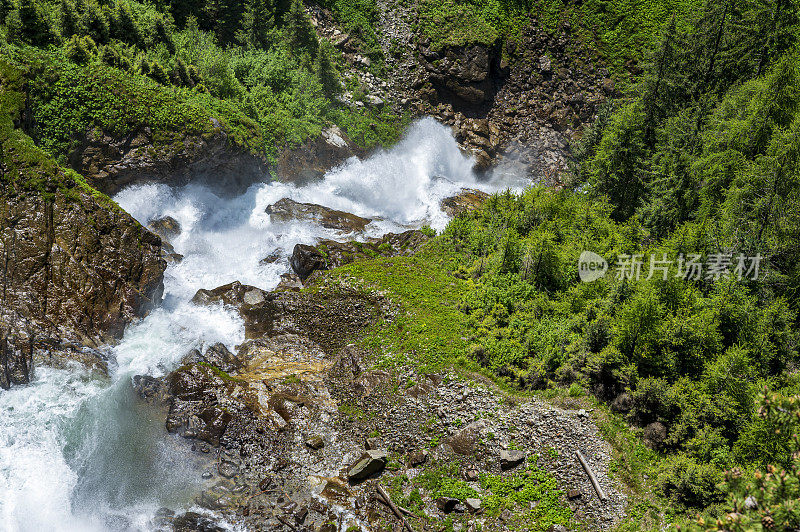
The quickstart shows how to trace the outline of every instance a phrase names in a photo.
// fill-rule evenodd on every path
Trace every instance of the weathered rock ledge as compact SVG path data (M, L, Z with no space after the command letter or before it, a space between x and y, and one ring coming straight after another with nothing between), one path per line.
M157 142L149 128L144 128L120 139L101 130L91 129L81 136L79 146L69 154L69 163L72 168L86 177L91 185L105 194L114 195L126 186L135 183L157 182L172 185L184 185L190 182L206 183L223 192L241 191L254 182L264 180L269 170L265 158L236 145L216 121L212 118L213 132L203 136L184 136L169 143Z

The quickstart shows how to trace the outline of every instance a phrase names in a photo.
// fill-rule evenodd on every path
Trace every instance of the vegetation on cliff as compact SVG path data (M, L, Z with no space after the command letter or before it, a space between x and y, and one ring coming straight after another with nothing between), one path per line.
M407 317L376 331L371 345L384 347L388 362L435 364L458 362L466 369L488 371L511 388L581 396L587 392L604 408L604 432L619 450L617 474L645 501L633 509L629 529L657 528L664 522L680 522L697 510L713 516L697 526L725 529L786 529L796 526L793 417L762 398L765 388L784 397L800 393L796 370L798 359L800 196L800 100L796 45L798 13L795 3L729 2L676 12L663 26L651 25L652 48L628 32L625 42L642 51L645 69L623 98L607 109L575 150L576 158L569 186L560 191L532 188L520 196L501 194L488 200L481 211L457 217L440 237L414 258L349 265L342 270L396 295ZM611 260L610 275L590 283L580 282L577 262L585 250ZM694 256L705 264L716 257L730 260L726 276L707 270L696 278L687 277L678 259ZM642 276L615 275L623 256L641 255ZM759 257L761 272L756 279L736 269L738 257ZM672 258L670 269L649 274L649 258ZM622 59L629 45L618 45ZM619 422L623 419L635 428L632 432Z
M342 88L336 69L341 59L329 43L319 40L301 2L256 1L246 5L175 2L167 6L121 1L108 4L67 0L55 3L27 1L7 4L0 14L5 44L1 53L11 61L29 66L26 76L30 89L27 118L22 128L44 149L63 162L81 133L95 128L121 137L144 126L153 130L156 147L178 143L182 135L208 135L220 127L237 147L275 159L283 147L295 146L333 122L343 127L355 141L367 147L396 140L403 122L402 118L380 109L346 107L335 99Z

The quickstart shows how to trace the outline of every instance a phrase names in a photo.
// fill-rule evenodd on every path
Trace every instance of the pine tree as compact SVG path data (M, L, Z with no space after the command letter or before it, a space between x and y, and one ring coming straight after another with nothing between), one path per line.
M142 56L138 62L137 69L140 74L145 75L150 75L150 64L145 56Z
M65 47L65 55L73 62L80 65L84 65L88 63L96 51L96 46L93 40L87 36L80 37L73 35L67 43Z
M80 18L75 5L71 0L61 0L59 18L59 31L63 39L68 39L70 36L83 33L80 28Z
M218 6L215 21L214 31L219 42L226 44L235 42L245 11L245 0L217 0Z
M169 3L169 9L178 28L184 28L189 17L203 18L203 27L205 27L205 18L204 14L208 9L207 0L171 0Z
M0 23L3 23L8 15L12 11L13 5L11 0L0 0Z
M676 84L671 79L679 69L676 60L676 48L678 37L674 15L667 25L654 54L652 66L645 78L645 90L643 101L645 107L644 136L645 143L649 148L653 148L655 143L655 129L658 122L668 113L668 108L674 105L672 93Z
M246 46L256 49L267 49L274 39L273 34L275 30L274 7L273 0L248 0L247 7L242 19L242 28L237 32L236 37L237 41Z
M19 34L20 39L31 44L39 46L50 43L53 39L53 35L44 15L33 0L20 0L16 13L12 13L15 17L17 21Z
M107 15L102 7L96 1L91 1L85 5L81 23L90 37L91 36L95 42L103 44L108 42L110 31Z
M117 2L116 9L113 20L111 35L118 40L142 47L144 42L143 36L138 24L135 20L129 6L126 2Z
M172 36L163 17L159 16L155 21L153 30L159 40L157 41L164 43L170 55L175 55L175 44Z
M193 84L186 66L182 60L178 57L173 68L172 77L173 84L180 86L192 86Z
M292 0L290 7L284 18L284 22L288 40L293 50L309 52L313 54L317 44L316 33L305 10L301 0Z
M153 61L150 66L149 76L156 81L163 84L167 84L169 81L167 74L162 65L157 61Z
M120 64L120 56L116 49L110 45L104 45L100 53L100 59L103 63L117 68Z
M341 85L335 68L332 61L332 55L333 51L332 47L328 41L323 40L319 46L315 63L315 72L322 86L325 95L329 98L333 98L341 92Z

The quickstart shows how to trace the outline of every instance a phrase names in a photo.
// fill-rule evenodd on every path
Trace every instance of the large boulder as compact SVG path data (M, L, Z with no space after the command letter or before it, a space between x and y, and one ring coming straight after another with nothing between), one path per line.
M100 345L120 338L128 322L145 315L160 302L163 291L163 273L167 264L160 256L161 240L106 198L91 193L63 175L61 188L53 187L49 194L27 191L16 191L10 186L0 191L0 257L6 257L4 307L11 310L5 329L36 329L48 336L72 338L86 345Z
M362 151L353 143L341 129L336 126L332 126L322 131L319 136L309 139L297 148L283 151L277 160L277 174L281 181L301 184L320 179L329 170L341 164L351 157L364 155Z
M319 250L313 246L302 244L296 244L290 259L290 264L292 268L302 280L307 279L314 271L327 269L327 264L325 256Z
M499 47L495 45L476 43L463 46L449 46L439 50L423 49L424 64L429 78L442 100L451 101L457 105L475 106L489 102L493 99L496 91L495 79L499 77Z
M413 254L419 247L431 238L425 233L418 230L410 230L402 233L388 233L380 238L367 240L366 242L354 241L341 242L327 239L320 241L317 246L301 244L296 245L290 259L290 263L294 271L305 281L314 271L336 268L353 262L360 259L366 259L378 257L389 257Z
M474 189L463 188L459 193L453 196L443 199L440 204L440 209L453 218L461 214L471 212L480 209L486 199L490 196L482 191Z
M329 208L318 204L297 202L288 198L284 198L267 207L266 212L273 222L302 221L312 221L326 228L349 232L361 232L372 220L349 213Z
M364 452L358 460L348 469L348 480L355 482L366 479L377 473L382 472L388 461L388 453L384 450L370 450Z
M148 224L148 229L155 233L164 239L169 239L179 235L181 232L181 224L171 216L164 216L151 220Z

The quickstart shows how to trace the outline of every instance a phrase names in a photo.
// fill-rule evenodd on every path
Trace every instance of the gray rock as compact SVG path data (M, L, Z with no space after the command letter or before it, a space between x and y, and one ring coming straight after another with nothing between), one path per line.
M351 467L348 473L348 479L351 481L357 481L362 480L382 471L385 467L388 461L388 453L384 450L369 450L364 452L357 462Z
M306 279L313 271L327 269L327 264L325 256L316 248L312 246L304 244L297 244L294 248L292 256L290 258L290 264L295 273L302 279Z
M266 300L263 291L258 289L248 290L244 295L243 298L244 305L245 304L253 306L263 304Z
M219 474L223 477L227 478L231 478L235 476L238 471L238 467L234 462L224 461L219 464L218 469Z
M468 510L473 513L479 513L482 507L480 499L472 498L465 499L465 504Z
M518 450L510 450L506 451L501 451L500 455L500 459L501 469L506 470L511 469L516 467L524 461L525 457L525 452Z
M409 455L409 466L416 467L421 465L426 462L428 457L428 453L427 449L421 450L423 451L414 452Z
M166 239L179 235L181 232L181 226L179 222L170 216L164 216L164 217L151 220L148 226L149 229L163 238Z

